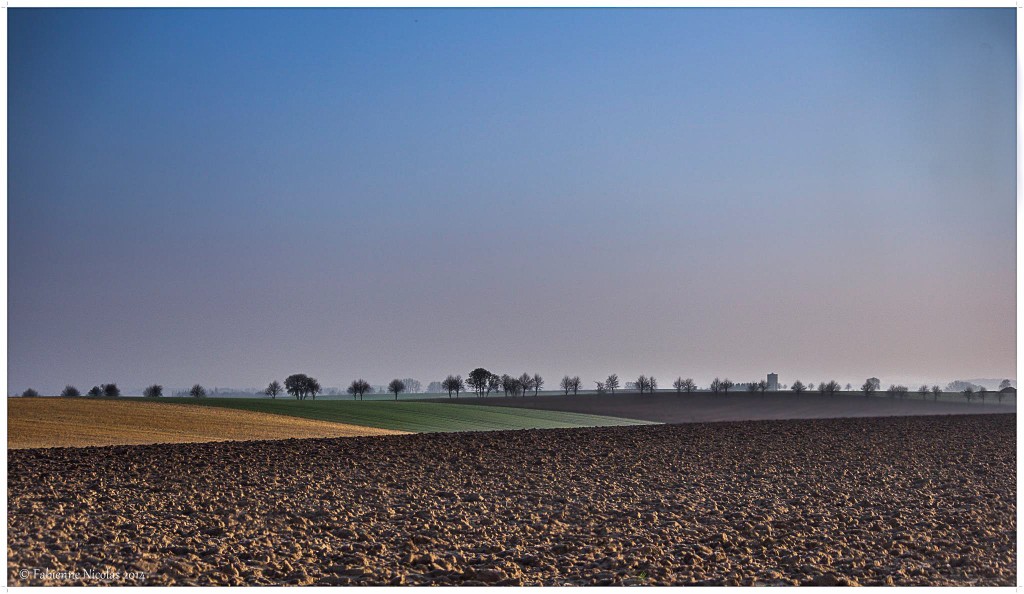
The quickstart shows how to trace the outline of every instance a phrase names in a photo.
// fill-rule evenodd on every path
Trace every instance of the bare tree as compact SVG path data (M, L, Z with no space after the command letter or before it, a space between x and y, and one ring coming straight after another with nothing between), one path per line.
M795 393L800 394L804 392L807 388L800 380L796 380L791 386L791 390Z
M762 397L764 396L768 388L768 384L767 380L760 380L757 384L757 388L761 393Z
M605 380L605 388L613 394L618 390L620 386L618 375L613 373Z
M276 396L283 393L283 387L276 379L268 384L267 388L264 390L264 394L271 397L272 399L276 399Z
M567 375L562 378L560 385L561 389L564 391L564 395L568 395L573 388L573 378Z
M834 380L827 382L822 382L819 389L821 393L829 396L833 396L840 391L841 386Z
M358 398L359 400L363 400L364 396L371 388L370 384L362 378L354 380L346 390L347 393L353 395L354 399Z
M676 389L677 393L681 393L684 387L684 381L680 376L673 382L672 386Z
M640 375L635 382L635 385L641 394L650 389L650 380L644 375Z
M192 386L189 392L190 396L194 398L204 398L206 395L206 391L200 384L196 384Z
M284 384L286 391L290 394L297 400L301 400L305 398L309 377L305 374L292 374L286 378Z
M71 397L78 397L81 395L78 389L71 385L67 385L62 392L61 396L66 398Z
M388 389L389 393L394 393L396 402L398 399L398 395L405 391L406 387L403 381L398 379L394 379L388 384Z
M120 395L120 391L117 385L112 383L102 385L103 395L108 398L119 397Z
M963 394L965 398L968 402L971 402L974 396L974 388L968 384L963 390Z
M981 386L977 391L978 396L982 402L982 404L984 404L988 391L987 387Z
M95 386L89 390L88 395L88 396L93 397L100 397L103 393L102 389L98 386Z
M864 393L865 397L869 397L874 394L877 389L877 387L872 379L868 379L861 387L861 391Z
M909 393L909 389L905 386L901 385L897 385L895 389L896 393L900 399L905 399Z
M485 391L488 391L488 386L490 378L492 374L487 370L483 368L477 368L470 372L466 381L467 385L480 397L484 395Z
M494 391L495 393L500 387L500 377L496 374L492 374L488 379L487 388L487 395L489 396L490 392Z
M405 393L420 393L422 389L422 385L420 381L412 378L403 378L402 380L406 387Z
M933 397L933 401L937 401L939 397L942 393L942 389L937 385L933 385L931 389L931 390Z
M31 388L27 388L21 395L21 397L26 398L32 398L39 397L39 393L35 390Z
M929 387L926 385L921 385L918 390L919 395L921 396L922 400L926 400L928 395L930 391Z
M648 378L648 388L651 394L658 388L658 384L656 379L653 375Z
M604 383L599 381L595 381L596 387L596 392L599 394L605 394L606 392Z
M682 389L688 394L693 392L696 388L696 384L692 378L687 378L683 380Z
M448 392L449 398L452 398L452 395L457 389L455 376L449 374L441 383L441 387Z
M845 387L845 391L852 391L852 385L851 383L847 383Z
M815 384L812 382L806 386L806 391L808 391L810 392L815 390Z
M721 381L717 376L710 384L709 388L711 392L716 394L720 392L722 388Z
M727 378L726 378L721 381L721 387L723 392L727 394L730 388L731 388L736 384Z
M580 376L574 376L572 379L572 387L574 396L577 395L578 391L581 387L582 384Z
M514 397L516 388L515 383L516 379L507 374L500 375L501 388L504 392L505 397L509 397L508 396L511 391Z
M520 392L520 396L525 397L527 392L532 389L533 381L533 377L529 374L524 372L519 378Z
M532 379L532 386L534 391L534 395L538 397L539 391L544 384L544 378L539 374L535 373Z
M144 397L154 398L162 396L162 386L157 384L153 384L145 388L143 394Z
M750 382L746 385L748 392L753 393L755 393L758 389L757 382Z

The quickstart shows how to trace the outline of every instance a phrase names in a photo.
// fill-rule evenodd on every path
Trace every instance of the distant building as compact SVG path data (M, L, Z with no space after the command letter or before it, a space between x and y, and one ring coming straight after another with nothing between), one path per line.
M778 377L777 373L770 373L767 375L768 391L778 391L779 389Z

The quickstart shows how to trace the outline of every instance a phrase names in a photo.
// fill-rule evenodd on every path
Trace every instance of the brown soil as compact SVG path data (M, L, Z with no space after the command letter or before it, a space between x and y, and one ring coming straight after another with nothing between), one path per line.
M670 423L829 418L967 414L995 414L1016 413L1015 405L996 403L991 395L987 403L973 402L926 401L914 398L903 399L874 396L866 399L862 394L845 393L830 397L815 393L799 395L787 392L768 393L764 396L746 393L713 394L709 393L677 394L673 392L659 392L655 394L620 393L603 395L590 394L513 397L474 397L454 399L442 398L433 401L584 413Z
M361 436L399 434L403 432L269 414L211 407L132 401L42 398L8 398L8 448L23 448L203 442L211 441Z
M9 451L8 584L97 584L93 578L34 577L31 570L144 572L145 576L113 579L118 584L709 584L1014 585L1016 573L1015 415L986 415L757 422L416 435L386 437Z

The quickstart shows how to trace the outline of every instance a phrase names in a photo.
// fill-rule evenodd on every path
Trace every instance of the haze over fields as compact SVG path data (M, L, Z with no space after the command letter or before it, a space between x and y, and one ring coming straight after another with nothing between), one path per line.
M590 380L654 374L664 387L679 374L705 386L715 375L745 382L778 371L781 380L942 384L960 377L1015 377L1016 35L1014 9L884 10L48 10L9 9L9 227L8 392L57 393L65 385L261 386L300 371L339 387L360 376L376 384L408 376L427 382L482 366L499 373L541 372L552 387L566 372Z

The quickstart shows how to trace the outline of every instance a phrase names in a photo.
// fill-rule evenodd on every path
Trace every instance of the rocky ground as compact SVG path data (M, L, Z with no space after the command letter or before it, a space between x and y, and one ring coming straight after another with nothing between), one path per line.
M8 451L8 584L119 584L713 584L1012 585L1016 583L1015 415L985 415L805 420L351 438Z

